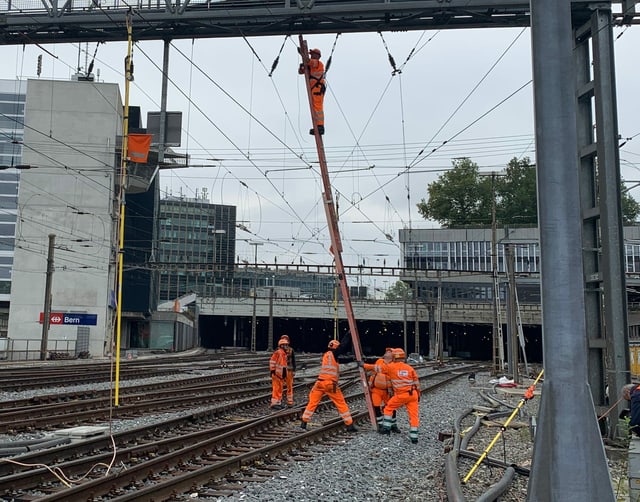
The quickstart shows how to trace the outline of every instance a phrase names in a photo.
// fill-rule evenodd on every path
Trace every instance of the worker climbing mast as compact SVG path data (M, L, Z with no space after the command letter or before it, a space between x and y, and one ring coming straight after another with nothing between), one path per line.
M325 130L324 126L323 97L325 89L324 76L324 67L319 60L320 51L312 48L310 60L307 44L302 35L299 35L299 51L302 58L302 64L299 71L305 76L313 126L310 132L315 138L322 181L324 191L322 195L331 241L331 249L334 259L337 277L345 308L355 354L356 360L362 362L362 354L357 326L350 297L342 256L342 246L338 226L337 216L328 171L322 136ZM377 422L365 372L363 367L359 365L360 374L369 414L373 427L377 429Z

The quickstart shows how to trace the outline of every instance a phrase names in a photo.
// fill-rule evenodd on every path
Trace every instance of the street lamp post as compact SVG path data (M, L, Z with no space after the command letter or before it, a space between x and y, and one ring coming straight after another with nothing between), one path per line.
M257 251L258 247L264 244L261 242L249 242L250 245L254 246L254 266L253 289L253 304L252 315L251 338L251 352L256 352L256 314L257 292Z

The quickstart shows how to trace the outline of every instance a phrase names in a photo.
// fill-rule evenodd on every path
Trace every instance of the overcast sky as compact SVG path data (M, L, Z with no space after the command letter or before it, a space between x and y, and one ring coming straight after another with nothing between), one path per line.
M325 144L331 179L337 196L346 265L366 264L396 266L399 261L398 229L437 227L419 216L415 205L427 195L426 186L451 165L452 159L468 156L486 172L503 169L512 157L535 159L529 29L476 29L396 33L307 36L308 46L321 48L325 64L333 49L325 106ZM298 75L297 38L268 37L247 39L221 39L172 42L169 72L168 109L183 112L182 152L191 154L193 167L161 173L161 192L192 197L205 193L212 203L237 205L237 220L250 231L238 230L237 256L253 263L254 249L245 240L266 242L258 250L258 261L286 263L331 263L325 215L320 201L322 190L313 138L308 133L312 123L303 78ZM626 180L640 180L640 102L637 91L640 85L637 56L640 45L640 27L614 28L619 128L621 138L630 138L621 151L622 174ZM86 68L97 45L44 45L50 54L36 47L2 46L1 78L35 78L38 53L43 55L42 78L70 78L79 66ZM140 42L134 48L135 81L131 87L131 104L141 106L143 113L160 109L162 42ZM98 46L94 71L101 81L119 83L123 91L124 42ZM385 44L401 72L393 75ZM269 72L284 43L278 64L271 78ZM640 199L636 188L630 194Z

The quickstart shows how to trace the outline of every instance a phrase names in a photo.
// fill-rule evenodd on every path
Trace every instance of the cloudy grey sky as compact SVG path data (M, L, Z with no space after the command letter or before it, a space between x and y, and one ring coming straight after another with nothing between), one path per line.
M535 158L529 29L477 29L396 33L307 36L308 46L321 48L325 64L332 53L325 104L326 132L324 139L332 183L338 200L345 264L398 265L399 258L398 229L438 226L419 217L415 205L427 195L426 186L451 165L452 159L468 156L486 171L501 170L513 156ZM237 205L237 218L250 232L238 230L237 256L252 262L254 249L245 240L266 242L258 250L260 262L279 262L330 263L329 240L321 198L321 185L313 137L307 133L312 123L303 80L298 74L297 38L268 37L247 39L221 39L172 42L169 71L168 110L183 111L183 141L179 151L190 153L194 167L161 173L162 193L192 197L205 193L212 203ZM640 77L637 67L637 49L640 45L640 27L615 27L619 129L622 138L630 138L621 151L622 174L626 180L640 180L640 102L637 95ZM43 54L42 78L68 78L92 59L96 44L45 45L50 54L36 47L0 46L3 63L0 78L35 78L37 54ZM140 42L134 47L135 81L131 87L131 104L142 106L143 115L160 107L162 42ZM123 83L124 42L98 46L94 72L99 71L99 81ZM387 48L401 73L392 74ZM280 53L279 63L270 78L271 65ZM640 199L636 188L630 193Z

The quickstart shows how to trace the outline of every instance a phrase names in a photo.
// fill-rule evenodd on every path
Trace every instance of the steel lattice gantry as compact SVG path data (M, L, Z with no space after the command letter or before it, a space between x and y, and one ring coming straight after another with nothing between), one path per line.
M608 383L612 397L629 378L628 367L625 277L622 262L620 186L612 28L615 23L637 24L634 0L592 2L564 0L539 0L529 1L505 0L376 0L224 0L172 1L146 0L133 9L136 40L264 36L268 35L532 26L533 63L542 268L545 381L529 491L529 501L614 501L595 412L606 407L605 387ZM5 0L0 3L0 44L126 41L125 15L130 8L119 0L93 0L76 5L74 0ZM620 13L612 14L612 4L621 6Z
M529 2L521 0L256 0L140 0L133 9L134 40L260 36L270 35L362 32L490 27L522 27L530 25ZM126 41L125 15L130 6L121 0L3 0L0 4L0 44L92 42ZM589 19L591 2L573 1L572 16L575 24L582 24ZM624 0L622 12L633 12L631 0ZM625 21L632 22L632 16L627 15Z

